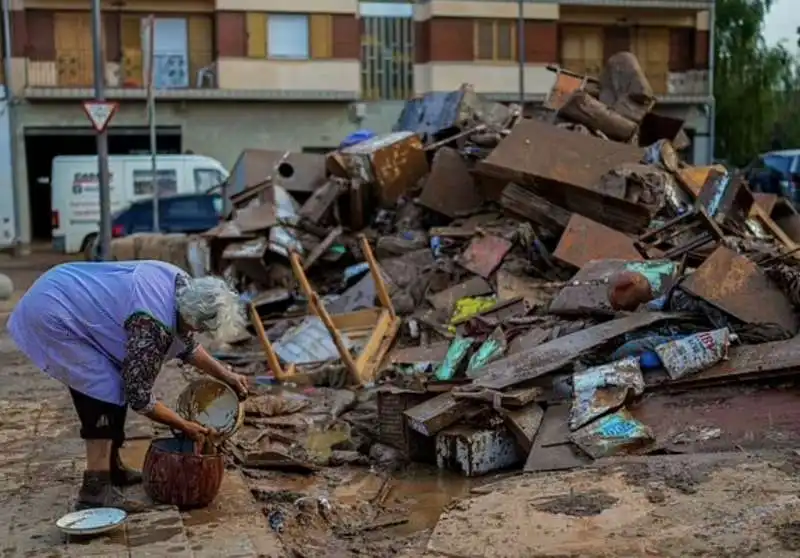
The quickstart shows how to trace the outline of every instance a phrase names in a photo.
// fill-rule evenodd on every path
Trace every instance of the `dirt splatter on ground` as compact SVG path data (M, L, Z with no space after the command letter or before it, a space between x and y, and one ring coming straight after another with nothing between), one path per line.
M644 487L652 492L657 487L661 485L687 495L696 494L699 485L708 481L709 477L710 467L705 467L696 463L689 463L678 461L662 460L650 460L652 461L631 464L626 467L625 478L631 485ZM654 498L658 499L654 491Z
M596 490L587 492L567 494L548 498L547 500L534 504L534 507L539 511L554 514L560 514L577 517L586 517L598 515L618 502L618 498L612 496L601 490Z
M796 521L776 526L774 530L775 538L780 541L784 549L796 551L800 551L800 522Z

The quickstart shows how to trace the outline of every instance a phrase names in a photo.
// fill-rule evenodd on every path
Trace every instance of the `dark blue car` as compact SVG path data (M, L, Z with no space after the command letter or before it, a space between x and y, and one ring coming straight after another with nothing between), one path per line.
M796 206L800 203L800 150L794 149L769 152L761 155L746 168L746 177L753 191L780 195L784 197Z
M187 234L203 232L219 224L223 207L222 197L218 194L183 194L160 198L159 203L159 228L161 233L183 233ZM152 200L137 201L112 216L112 238L118 238L133 234L153 231L153 205ZM99 259L98 242L94 242L88 251L93 259Z

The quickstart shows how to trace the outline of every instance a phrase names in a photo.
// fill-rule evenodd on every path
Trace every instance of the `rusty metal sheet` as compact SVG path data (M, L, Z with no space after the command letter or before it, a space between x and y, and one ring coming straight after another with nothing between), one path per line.
M755 201L755 205L761 208L766 215L771 216L773 210L778 200L778 195L774 194L758 193L752 193ZM750 216L754 216L752 210Z
M800 390L795 387L788 389L764 388L756 390L744 389L740 386L722 386L715 388L685 392L678 394L659 394L645 399L628 408L632 415L649 426L661 443L671 450L692 453L796 448L800 442Z
M482 204L483 200L476 187L475 182L460 154L454 149L447 147L442 147L437 151L432 163L431 171L426 180L421 194L417 201L420 205L454 219L460 214L474 210Z
M571 285L564 287L553 300L548 310L551 314L571 314L591 312L608 312L612 311L608 301L608 284L604 282L620 271L629 271L641 273L649 280L655 299L664 294L674 285L677 263L666 260L632 261L615 259L589 261L570 280Z
M720 173L725 173L725 168L719 164L712 166L704 166L700 167L690 166L680 170L676 173L683 188L696 199L699 195L711 172L714 171Z
M464 297L481 296L491 294L493 291L491 286L485 279L478 277L473 278L427 297L429 303L438 310L446 311L449 315L453 310L457 301Z
M559 72L556 76L556 79L545 101L544 107L554 110L559 110L566 102L572 93L582 88L584 84L584 78L571 75Z
M568 224L553 255L561 261L579 268L593 260L616 259L639 261L643 259L634 246L634 240L623 233L591 220L581 215L573 214Z
M372 184L376 187L375 198L383 207L393 207L399 198L416 185L418 181L428 173L428 163L420 138L415 134L408 132L395 132L367 140L342 150L341 154L345 160L351 175L365 183Z
M461 266L475 274L487 279L499 266L512 247L512 243L502 237L490 235L476 237L472 240L469 245L459 258L458 262Z
M725 247L719 247L711 255L697 270L681 283L681 287L688 292L705 300L727 313L748 324L777 324L793 334L797 333L798 323L791 304L786 295L771 282L752 261Z
M274 180L289 192L310 194L325 182L325 155L302 153L289 153L287 156L285 151L276 151L256 149L244 149L231 170L226 191L229 196L239 193L248 188L264 182L267 177L273 176ZM278 168L276 173L276 164Z
M555 231L561 231L567 226L571 216L570 212L552 203L529 189L519 185L511 183L502 190L501 204L506 211L522 217Z
M603 344L621 335L668 320L685 319L685 314L657 312L642 312L611 321L578 331L491 363L483 369L481 376L473 381L474 385L495 389L503 389L538 377L561 368L586 351Z
M610 141L569 131L550 124L531 119L518 122L512 131L488 157L475 168L482 173L522 184L532 184L537 180L543 180L566 186L567 190L575 189L588 191L601 196L606 193L598 189L603 175L624 163L637 163L643 158L644 149L627 144Z
M786 216L780 217L775 219L776 225L781 228L789 239L796 243L800 243L800 215L795 214L791 214Z

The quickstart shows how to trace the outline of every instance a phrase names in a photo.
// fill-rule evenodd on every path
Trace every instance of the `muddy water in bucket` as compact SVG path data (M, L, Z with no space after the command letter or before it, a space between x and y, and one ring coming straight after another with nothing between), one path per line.
M224 474L225 460L213 444L206 443L201 453L196 453L194 441L178 436L154 440L147 451L143 471L145 490L155 501L184 508L202 507L211 503L218 494ZM182 417L213 429L216 435L212 441L219 444L237 431L243 422L244 412L236 393L227 385L211 380L198 380L190 384L179 396L176 410Z

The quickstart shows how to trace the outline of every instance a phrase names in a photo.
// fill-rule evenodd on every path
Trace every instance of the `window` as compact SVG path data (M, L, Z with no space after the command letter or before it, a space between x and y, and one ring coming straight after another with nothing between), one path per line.
M195 190L199 193L205 193L221 184L223 177L221 171L214 169L195 169L194 174Z
M202 198L192 197L170 200L166 200L166 205L165 210L166 217L176 219L183 219L201 217L207 214L207 206Z
M307 15L269 14L267 21L267 54L270 58L309 59L309 20Z
M223 211L223 202L222 197L218 195L214 195L212 198L212 205L215 215L220 216Z
M159 192L159 196L163 196L177 193L177 171L174 169L158 169L157 176ZM152 180L152 171L141 169L133 171L134 196L153 195Z
M516 61L516 20L487 20L476 20L474 55L476 60L509 61Z

